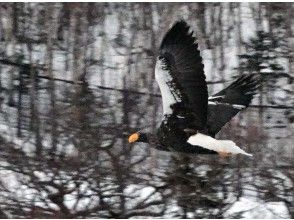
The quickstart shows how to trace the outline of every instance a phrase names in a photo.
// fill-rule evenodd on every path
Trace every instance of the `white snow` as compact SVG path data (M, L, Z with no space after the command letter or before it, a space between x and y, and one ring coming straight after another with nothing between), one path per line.
M239 201L235 202L229 210L225 212L225 217L229 218L232 214L240 213L243 218L256 219L261 219L282 218L290 218L288 211L283 202L264 202L259 200L255 200L241 197Z

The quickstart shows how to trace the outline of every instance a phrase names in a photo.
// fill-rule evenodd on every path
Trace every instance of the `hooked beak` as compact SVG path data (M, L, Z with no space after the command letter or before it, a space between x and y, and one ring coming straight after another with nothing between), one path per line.
M135 134L130 135L128 139L128 142L131 143L136 142L139 138L139 134L137 133L133 133Z

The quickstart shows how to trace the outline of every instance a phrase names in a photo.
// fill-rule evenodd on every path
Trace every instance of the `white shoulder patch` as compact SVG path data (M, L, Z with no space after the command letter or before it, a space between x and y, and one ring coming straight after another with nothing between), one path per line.
M190 137L187 142L191 144L191 145L195 145L211 150L218 152L226 153L239 154L243 154L248 156L252 156L252 154L249 154L247 153L236 145L233 141L229 140L218 140L211 137L210 136L199 133L197 133L197 134Z
M168 114L172 114L172 112L171 105L181 101L181 97L170 87L172 81L172 77L169 72L170 71L166 70L163 68L164 66L163 62L159 59L158 58L156 63L155 70L155 78L159 86L161 93L162 97L163 109L163 113L164 115Z

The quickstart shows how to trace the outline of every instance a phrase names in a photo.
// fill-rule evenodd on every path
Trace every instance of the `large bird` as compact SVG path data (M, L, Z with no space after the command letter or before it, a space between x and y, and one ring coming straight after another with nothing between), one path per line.
M199 50L193 34L186 22L181 20L175 23L167 33L163 39L160 47L155 69L155 77L161 91L163 108L163 118L160 126L155 134L149 133L137 132L129 136L129 142L144 142L149 143L158 150L182 152L184 153L213 154L218 153L223 156L227 156L233 154L242 154L252 156L238 147L232 140L217 140L214 137L228 121L240 111L249 105L259 84L255 75L244 75L240 77L225 89L209 97L205 79L204 68Z

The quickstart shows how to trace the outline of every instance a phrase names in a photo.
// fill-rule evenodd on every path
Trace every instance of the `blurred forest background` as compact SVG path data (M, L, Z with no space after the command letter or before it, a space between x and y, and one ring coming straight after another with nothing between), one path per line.
M144 217L195 218L294 218L294 162L293 131L294 127L293 98L294 32L293 21L293 3L0 3L0 218L121 218ZM249 152L254 154L253 158L237 156L223 160L217 156L180 155L176 157L170 153L156 151L141 143L131 147L127 142L127 135L139 129L154 130L161 118L161 101L158 88L153 75L157 49L165 32L178 18L184 18L196 33L203 58L210 93L216 92L229 84L232 79L246 73L258 73L263 79L262 86L251 107L234 118L221 132L218 136L232 139Z

